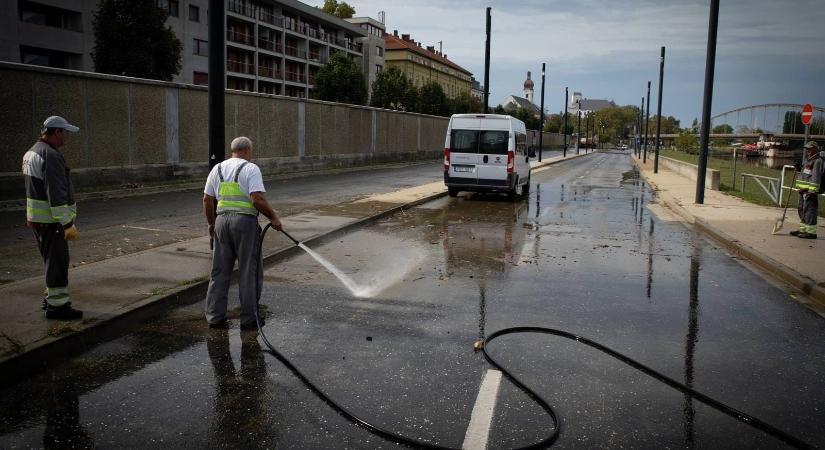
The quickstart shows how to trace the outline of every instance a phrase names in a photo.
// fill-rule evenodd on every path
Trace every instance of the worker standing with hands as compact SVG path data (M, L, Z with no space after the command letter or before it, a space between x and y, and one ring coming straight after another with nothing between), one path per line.
M74 133L80 129L68 123L63 117L51 116L44 121L40 138L23 156L22 166L27 196L26 215L27 226L33 229L41 255L46 265L46 295L43 305L47 319L73 320L82 318L83 312L71 307L68 283L69 253L68 242L77 238L78 232L75 224L76 208L70 170L67 166L62 151L67 141L69 132Z
M232 157L214 166L207 179L204 192L203 204L210 235L214 240L212 271L206 299L206 319L211 328L222 328L227 326L227 308L230 277L236 258L239 266L238 284L241 309L240 326L243 331L257 328L255 316L262 285L261 249L259 243L261 230L257 217L259 213L268 218L273 228L283 230L280 221L266 199L261 171L258 166L250 162L253 148L251 140L246 137L237 137L231 143Z
M819 146L815 141L810 141L804 146L807 153L807 159L795 183L795 188L799 191L798 209L800 220L800 229L797 231L791 231L791 235L806 239L817 239L818 197L820 192L823 175L823 161L819 153Z

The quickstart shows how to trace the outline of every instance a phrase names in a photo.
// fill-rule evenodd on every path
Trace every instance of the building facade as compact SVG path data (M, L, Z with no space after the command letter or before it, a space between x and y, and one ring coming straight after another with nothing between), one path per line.
M226 65L226 87L232 89L304 97L311 96L317 70L336 52L343 52L361 64L363 44L357 41L369 35L364 29L296 0L226 0L226 34L224 42ZM0 60L88 71L95 70L91 55L94 48L93 16L99 0L5 0L9 7L0 20ZM182 44L181 71L172 81L195 84L208 84L208 0L157 0L157 5L168 12L167 22Z
M364 73L368 92L371 98L372 86L379 73L384 69L385 63L385 45L384 41L385 29L385 25L378 20L367 17L359 17L346 20L367 32L367 36L358 40L362 47L363 51L362 62L362 69Z
M385 58L387 67L396 67L410 79L416 87L420 87L430 81L435 81L441 85L447 97L454 98L462 94L471 95L472 85L472 73L458 65L448 59L447 55L435 50L433 46L422 47L421 43L413 41L408 34L403 34L399 37L396 29L391 35L386 33L385 38L386 51Z
M576 116L580 111L583 117L592 112L598 111L600 110L617 106L613 101L598 99L589 99L583 98L581 92L574 92L568 105L568 112L569 116Z
M483 102L484 93L484 89L480 82L472 77L471 78L471 96L480 102Z

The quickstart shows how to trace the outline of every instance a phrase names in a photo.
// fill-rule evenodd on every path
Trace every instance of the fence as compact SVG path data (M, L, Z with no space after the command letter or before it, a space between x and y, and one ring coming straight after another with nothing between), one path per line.
M22 154L35 142L44 118L57 113L82 129L71 136L65 154L78 186L154 181L201 175L208 169L208 101L205 87L7 63L0 63L0 132L4 148L0 155L0 198L16 198L23 186L19 173ZM298 165L328 161L330 165L350 165L364 162L435 158L441 156L448 118L262 94L227 91L225 117L226 148L232 138L245 134L255 141L255 160L271 170L283 164Z

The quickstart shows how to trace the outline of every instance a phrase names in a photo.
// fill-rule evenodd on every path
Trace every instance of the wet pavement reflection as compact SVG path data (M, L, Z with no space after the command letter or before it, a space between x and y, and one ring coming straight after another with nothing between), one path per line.
M817 446L825 446L821 424L825 416L825 321L691 230L651 211L656 197L638 177L626 155L602 153L562 163L534 174L530 196L516 203L495 195L464 194L424 204L348 234L315 249L360 285L372 287L375 297L355 298L311 258L303 254L266 269L263 299L269 340L338 401L381 426L443 445L461 446L486 365L471 343L503 327L532 325L564 329L597 340L700 391L758 417ZM157 445L182 447L385 448L394 446L344 421L306 390L278 361L261 352L257 334L238 332L237 309L228 330L208 330L202 320L200 304L179 309L21 383L0 390L0 448L40 447L52 441L67 446L127 447ZM778 448L782 444L589 348L549 336L512 336L497 341L489 350L552 403L563 420L559 448L623 447L642 448ZM536 405L505 381L498 396L489 448L503 448L532 443L544 435L549 422Z

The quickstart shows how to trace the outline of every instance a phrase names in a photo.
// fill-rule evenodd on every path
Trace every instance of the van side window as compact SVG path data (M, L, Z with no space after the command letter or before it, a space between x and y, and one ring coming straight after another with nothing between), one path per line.
M474 130L452 130L450 151L456 153L477 153L478 145L478 132Z
M479 154L493 154L506 155L508 150L509 133L505 131L480 131L480 147Z
M516 133L516 147L515 152L521 155L527 155L526 142L526 135L524 134Z

